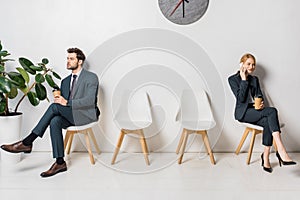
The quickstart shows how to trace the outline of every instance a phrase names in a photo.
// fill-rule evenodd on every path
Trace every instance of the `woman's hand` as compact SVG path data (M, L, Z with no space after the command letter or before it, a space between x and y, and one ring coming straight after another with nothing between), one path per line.
M241 62L240 73L240 75L242 80L247 80L247 78L248 74L246 69Z
M54 103L56 103L60 104L64 106L66 106L68 101L65 99L63 98L65 97L63 97L59 95L60 96L56 96L54 99Z
M244 67L244 63L241 62L240 65L240 75L243 81L244 79L244 81L247 80L248 73L246 67Z
M259 108L259 110L265 109L264 108L264 102L262 100Z

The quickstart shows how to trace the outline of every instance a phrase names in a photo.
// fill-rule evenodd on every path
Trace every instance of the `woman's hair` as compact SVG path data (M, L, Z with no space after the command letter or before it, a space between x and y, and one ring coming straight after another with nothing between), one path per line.
M77 48L70 48L66 50L68 51L66 52L71 53L76 53L76 56L78 60L82 60L82 64L84 62L86 57L85 56L83 52L81 52L83 51Z
M241 58L240 61L240 62L244 62L242 63L247 62L245 61L249 58L252 58L254 60L254 64L256 65L256 61L255 57L251 54L249 53L244 54Z

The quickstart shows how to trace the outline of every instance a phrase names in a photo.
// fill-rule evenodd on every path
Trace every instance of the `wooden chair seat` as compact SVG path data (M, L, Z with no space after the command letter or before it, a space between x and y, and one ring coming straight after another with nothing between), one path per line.
M64 147L66 151L67 154L70 154L70 150L71 148L74 135L78 133L83 134L84 134L86 145L87 151L88 151L91 164L95 164L94 156L93 156L91 148L90 139L91 138L94 144L94 146L98 154L100 154L100 150L96 140L93 132L92 127L98 123L99 122L94 122L89 124L81 126L72 126L68 127L66 133L64 143Z

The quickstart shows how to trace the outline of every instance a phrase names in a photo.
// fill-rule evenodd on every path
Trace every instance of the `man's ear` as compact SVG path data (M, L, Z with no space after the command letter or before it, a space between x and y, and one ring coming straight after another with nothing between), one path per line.
M81 65L84 63L82 62L84 61L80 60L77 62Z

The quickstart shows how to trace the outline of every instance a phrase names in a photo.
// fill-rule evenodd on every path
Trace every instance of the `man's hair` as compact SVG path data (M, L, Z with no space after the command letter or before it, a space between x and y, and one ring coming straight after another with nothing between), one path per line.
M82 63L84 63L86 57L85 56L83 52L81 52L83 51L77 48L70 48L66 50L68 51L66 52L71 53L76 53L76 56L78 60L82 60Z

